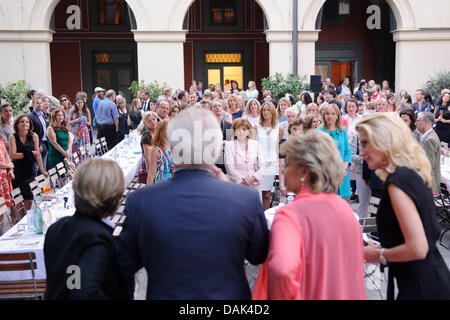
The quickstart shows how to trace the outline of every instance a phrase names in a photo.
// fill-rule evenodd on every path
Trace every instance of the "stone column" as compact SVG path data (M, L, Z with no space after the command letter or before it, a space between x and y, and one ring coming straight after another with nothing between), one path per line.
M299 68L298 72L300 76L306 75L308 83L309 82L310 76L315 74L315 44L318 39L318 35L321 30L300 30L298 33L298 64Z
M49 30L0 30L1 53L0 66L0 83L4 84L7 82L16 82L19 80L23 80L34 89L42 89L48 94L52 94L51 64L50 55L50 43L52 42L53 32Z
M278 72L285 75L292 72L292 31L283 31L267 30L265 32L266 36L266 40L269 44L269 59L270 63L269 70L271 76Z
M410 95L414 97L415 90L423 87L424 83L437 72L449 69L448 54L450 51L450 33L448 28L444 29L433 29L412 30L398 30L393 32L393 38L396 43L396 76L395 87L397 92L403 89L407 90Z
M139 81L143 80L149 82L156 80L160 84L164 83L173 88L184 88L184 55L183 46L186 36L186 31L149 31L133 30L135 40L137 43L138 69L138 77Z

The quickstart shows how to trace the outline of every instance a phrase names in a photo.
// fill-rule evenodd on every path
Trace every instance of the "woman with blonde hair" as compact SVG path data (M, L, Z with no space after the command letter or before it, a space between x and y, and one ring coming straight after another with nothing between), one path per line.
M147 132L149 132L152 136L155 134L156 126L158 122L157 120L158 116L155 111L148 111L144 113L141 124L137 127L138 132L142 135Z
M414 140L408 127L400 118L391 113L376 113L365 116L356 127L359 133L361 146L360 153L364 158L370 169L375 170L377 175L384 181L384 190L379 204L376 218L381 247L370 244L365 247L365 258L367 262L379 262L384 266L389 266L388 299L394 299L394 278L398 287L398 294L397 299L450 299L450 273L436 246L441 231L435 215L435 206L431 189L432 181L430 162L421 146Z
M172 174L172 163L170 146L169 141L167 137L167 127L170 121L169 119L165 119L158 122L156 128L155 133L152 137L152 147L150 153L149 161L146 165L148 172L147 180L147 184L151 184L168 180Z
M277 108L279 118L278 120L279 122L283 122L287 120L286 117L286 110L291 107L291 103L289 99L287 98L282 98L278 101Z
M246 94L249 100L250 99L258 99L259 93L256 87L256 83L253 81L249 81L248 85L248 89L246 90Z
M306 116L311 115L309 114L313 114L317 116L318 116L320 112L319 110L319 106L315 103L311 103L306 106Z
M253 127L255 127L259 121L259 117L261 105L259 101L256 99L252 99L247 102L246 109L246 113L244 117L246 119L250 122Z
M131 121L131 129L134 130L137 128L142 119L142 105L140 100L136 98L132 100L129 111L129 117Z
M72 150L72 143L71 139L69 135L69 130L66 123L64 111L61 109L56 109L52 112L51 117L50 124L47 129L47 136L49 140L48 163L48 167L51 168L55 167L58 163L63 162L65 158L70 159Z
M287 190L296 194L293 202L280 208L276 213L271 229L271 236L268 256L265 264L261 266L253 293L253 299L312 300L365 300L363 241L361 229L350 205L336 194L342 179L342 169L344 165L335 144L328 134L315 130L311 130L303 134L292 134L281 147L281 153L287 156L284 169Z
M232 94L228 97L227 104L229 108L228 113L232 114L232 118L233 122L235 119L241 118L244 114L245 113L244 110L240 109L238 103L238 98L236 94Z
M265 102L261 108L259 122L256 127L257 131L257 139L263 152L263 157L265 161L265 172L261 186L263 205L264 209L268 209L270 206L270 197L275 175L279 175L279 141L284 135L284 131L278 122L278 113L273 103L269 102Z
M339 195L350 203L349 199L351 195L350 181L349 172L349 165L351 165L352 158L351 155L351 150L347 133L347 131L343 125L342 120L341 113L338 106L335 104L329 104L324 108L323 115L323 127L317 129L325 132L329 134L335 141L342 159L344 161L345 169L345 177L339 189Z

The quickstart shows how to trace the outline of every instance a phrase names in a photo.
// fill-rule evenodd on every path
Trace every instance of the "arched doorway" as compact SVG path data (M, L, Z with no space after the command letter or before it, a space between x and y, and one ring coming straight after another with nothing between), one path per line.
M85 91L89 94L93 93L95 87L99 86L105 89L113 89L124 94L130 102L131 95L128 89L132 81L137 79L137 47L131 30L136 29L136 23L132 11L125 0L61 0L56 6L50 20L50 29L54 31L53 41L50 45L52 81L53 94L58 97L63 93L73 98L77 91Z
M185 17L183 29L187 30L186 39L184 46L185 88L189 88L191 80L201 80L205 85L212 84L221 84L224 88L230 80L236 80L241 88L245 90L249 81L254 80L260 90L261 84L261 79L269 75L269 47L264 32L267 28L267 24L263 10L255 0L246 0L242 1L234 0L196 0L189 9Z
M316 44L315 55L316 62L315 73L321 75L323 81L327 76L337 85L345 75L350 78L352 87L361 79L372 80L379 84L384 80L388 80L391 88L394 89L395 83L395 62L396 52L392 32L397 29L397 20L393 11L387 1L359 0L326 0L317 16L315 26L316 30L321 30ZM372 6L376 6L375 10L367 14L367 9Z

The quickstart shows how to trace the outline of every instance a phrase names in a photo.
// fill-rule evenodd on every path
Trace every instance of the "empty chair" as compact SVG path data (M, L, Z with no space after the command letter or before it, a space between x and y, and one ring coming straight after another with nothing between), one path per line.
M370 199L369 204L368 211L371 215L375 215L377 214L378 206L380 202L380 198L379 198L372 196Z
M59 177L56 168L53 168L48 171L50 181L53 188L57 188L58 186L58 181Z
M36 257L34 252L26 252L24 253L12 253L0 254L0 271L23 271L30 270L31 280L11 281L0 281L0 299L36 299L43 299L46 286L46 280L36 280L34 270L37 269Z
M103 153L104 154L108 152L108 148L107 143L105 137L101 137L100 140Z
M12 223L14 225L23 217L26 215L26 211L24 203L24 199L19 188L17 188L12 190L11 194L13 201L13 206L14 216L11 217Z
M63 163L61 162L62 163L58 163L56 167L59 178L60 183L60 187L64 186L69 181L69 177L68 176L67 171Z
M5 200L3 197L0 197L0 230L1 234L2 234L7 231L6 228L7 227L6 222L9 222L9 226L12 226L12 222L10 216L9 218L8 212L10 211L8 206L6 205Z

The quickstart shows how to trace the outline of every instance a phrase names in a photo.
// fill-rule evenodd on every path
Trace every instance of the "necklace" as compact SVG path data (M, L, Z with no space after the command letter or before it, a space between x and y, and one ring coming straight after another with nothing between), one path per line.
M266 128L268 127L264 127L266 131L267 136L269 136L271 134L272 128L273 127Z

